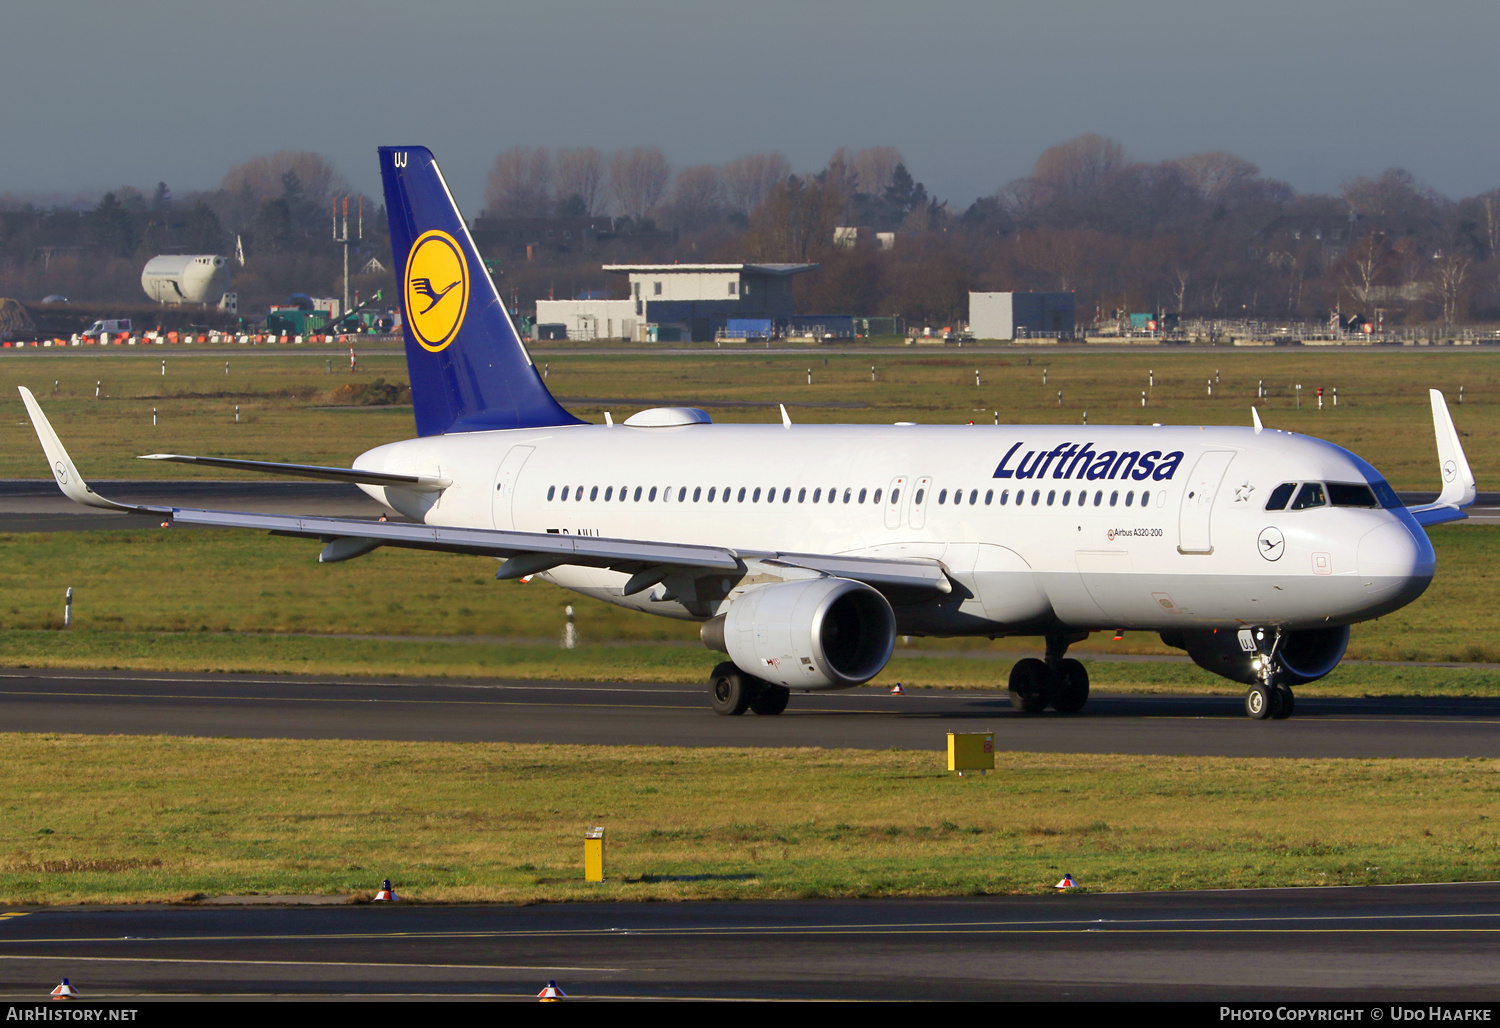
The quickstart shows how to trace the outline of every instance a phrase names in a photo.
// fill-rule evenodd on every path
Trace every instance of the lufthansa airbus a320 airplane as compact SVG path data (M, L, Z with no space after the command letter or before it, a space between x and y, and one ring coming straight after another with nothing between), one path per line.
M1293 686L1320 679L1342 660L1352 624L1392 612L1422 595L1436 562L1424 527L1464 517L1476 486L1442 395L1430 392L1443 490L1435 504L1407 508L1371 464L1341 447L1303 435L1254 427L812 426L773 425L717 425L699 408L656 408L605 426L583 423L553 400L516 333L432 154L415 146L379 149L397 276L403 290L404 332L418 438L375 447L346 469L164 454L147 458L351 482L407 521L385 522L124 505L97 495L81 478L30 391L20 390L62 492L80 503L191 524L261 529L321 540L320 562L351 560L384 545L495 556L500 580L534 576L635 611L700 622L704 644L729 656L710 675L711 704L720 714L780 714L794 690L840 689L869 681L887 664L897 635L1041 637L1045 657L1018 660L1008 678L1012 703L1022 711L1079 711L1089 698L1088 674L1067 648L1096 630L1152 630L1209 671L1246 685L1245 710L1253 718L1284 718L1293 710Z

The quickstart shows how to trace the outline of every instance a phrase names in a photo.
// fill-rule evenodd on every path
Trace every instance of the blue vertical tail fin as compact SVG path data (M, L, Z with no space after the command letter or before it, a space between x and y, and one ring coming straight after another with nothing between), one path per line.
M431 152L420 146L378 148L397 282L400 291L406 352L418 435L423 436L469 431L582 424L558 404L545 387L511 321Z

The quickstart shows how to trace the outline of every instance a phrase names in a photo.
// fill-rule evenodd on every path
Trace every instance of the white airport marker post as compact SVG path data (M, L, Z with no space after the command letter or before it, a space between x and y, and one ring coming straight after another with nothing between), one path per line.
M235 411L235 422L236 424L240 423L240 406L237 404L234 409Z
M1464 386L1460 385L1459 396L1458 402L1461 406L1464 401Z
M570 604L564 608L566 619L563 636L563 648L570 650L575 649L577 642L577 634L574 608Z
M70 627L72 618L72 610L73 588L68 586L65 593L64 619L64 628Z
M1063 402L1063 392L1060 388L1057 392L1057 405L1061 406Z
M975 369L975 381L976 387L982 386L981 385L980 369Z
M870 371L871 379L872 383L876 381L876 366L871 366Z
M1141 407L1144 409L1147 405L1147 392L1142 390L1141 395Z
M1045 386L1047 383L1047 376L1048 372L1046 368L1044 368L1042 378L1042 384Z
M812 383L812 372L810 368L806 369L807 383L810 386Z
M1334 387L1332 391L1332 402L1334 407L1338 407L1338 388Z
M225 372L226 378L229 374L229 361L225 361Z
M166 361L163 359L161 362L161 374L164 378L166 371Z
M153 426L157 426L157 408L153 407L152 410L152 422Z
M1154 369L1150 369L1148 372L1148 388L1154 390Z
M1207 384L1207 397L1211 400L1213 393L1213 381L1209 380Z
M1296 400L1296 408L1300 410L1300 398L1302 387L1300 383L1295 384Z
M100 397L100 390L101 382L96 381L96 391L95 395L97 399Z

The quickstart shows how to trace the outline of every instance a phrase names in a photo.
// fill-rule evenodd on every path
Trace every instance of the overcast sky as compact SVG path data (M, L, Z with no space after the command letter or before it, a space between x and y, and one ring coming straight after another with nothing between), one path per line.
M915 176L958 209L1029 169L1042 148L1090 131L1112 136L1136 159L1155 160L1218 148L1233 151L1303 191L1332 191L1346 178L1398 165L1455 199L1500 186L1500 135L1495 125L1500 6L1493 0L1236 0L1049 0L1033 3L848 0L697 0L546 0L528 5L452 0L334 2L263 0L231 6L194 0L137 0L131 3L22 0L5 5L0 70L0 192L64 192L166 182L178 193L216 186L230 165L284 148L324 153L357 188L378 193L377 144L430 145L468 214L478 213L487 169L497 153L514 145L660 146L676 168L780 148L798 170L822 167L833 148L895 145Z

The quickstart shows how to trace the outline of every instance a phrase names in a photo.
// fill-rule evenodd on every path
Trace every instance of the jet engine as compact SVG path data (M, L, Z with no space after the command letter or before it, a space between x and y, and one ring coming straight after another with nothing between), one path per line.
M1336 667L1344 655L1350 635L1348 626L1283 632L1276 654L1282 684L1293 685L1307 683L1324 677ZM1238 631L1229 629L1162 632L1160 637L1167 645L1186 650L1197 665L1228 679L1245 684L1254 684L1260 680L1252 664L1258 653L1242 646Z
M704 623L700 633L706 646L725 652L742 671L768 682L799 689L843 688L864 683L880 672L893 652L896 630L895 617L887 600L872 587L849 579L830 577L763 585L735 598L726 612Z

